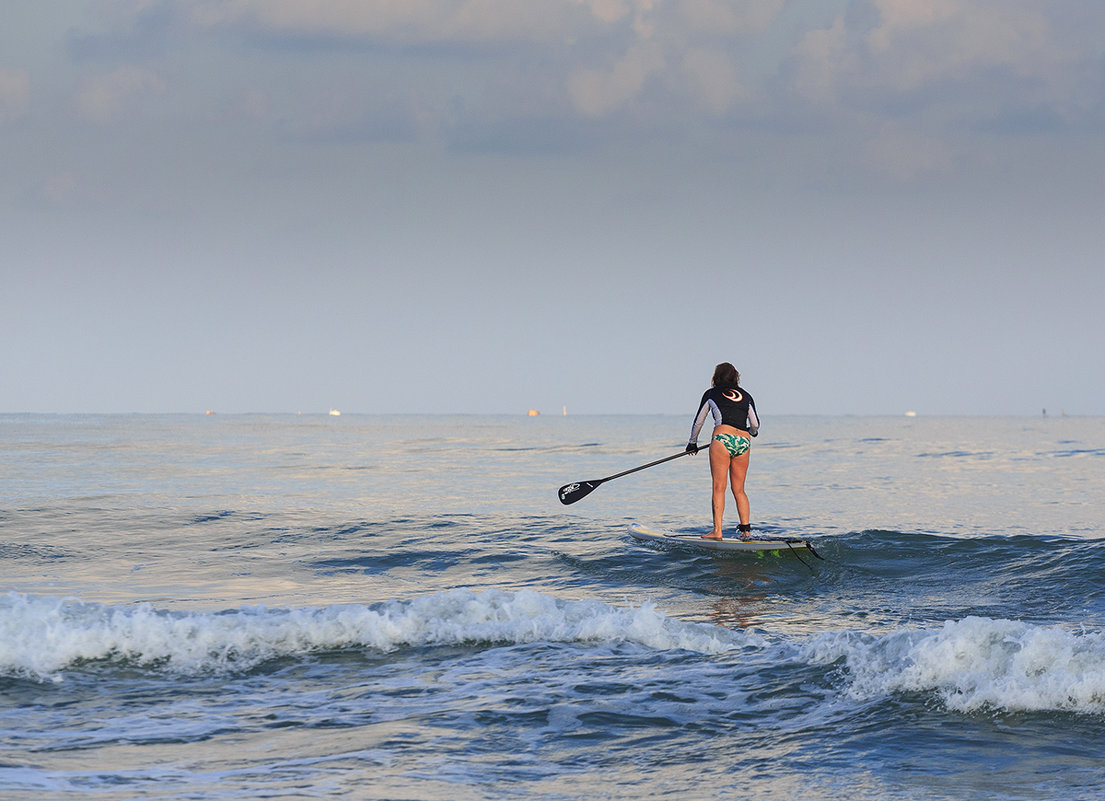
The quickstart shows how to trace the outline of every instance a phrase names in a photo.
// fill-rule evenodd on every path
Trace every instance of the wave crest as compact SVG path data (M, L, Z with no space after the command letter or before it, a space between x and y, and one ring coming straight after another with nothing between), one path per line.
M672 620L650 603L620 608L595 600L566 601L526 589L518 592L456 590L419 597L410 601L393 601L372 606L352 605L295 609L244 608L218 613L172 612L155 609L148 604L120 607L53 598L39 598L13 594L0 599L0 674L50 680L61 669L89 661L119 661L184 673L246 669L274 658L327 650L365 648L385 652L411 646L546 642L632 642L657 650L683 649L716 654L744 646L751 638L711 625Z
M904 630L881 636L840 633L819 635L804 648L804 657L814 664L829 664L842 659L849 678L848 692L858 698L871 698L898 692L936 692L950 710L969 712L997 709L1011 711L1062 711L1105 714L1105 638L1102 634L1075 632L1056 626L1041 626L1018 621L968 617L932 630Z

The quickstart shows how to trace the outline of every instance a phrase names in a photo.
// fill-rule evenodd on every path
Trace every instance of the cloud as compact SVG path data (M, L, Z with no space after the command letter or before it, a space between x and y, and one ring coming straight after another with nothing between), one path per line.
M986 158L990 148L978 134L1013 135L1101 126L1105 97L1105 73L1101 69L1105 45L1093 37L1079 35L1061 21L1058 6L1017 0L932 0L922 3L905 0L870 0L866 6L853 5L822 26L804 31L785 72L792 94L781 102L797 101L800 115L819 118L822 130L851 136L857 161L894 179L907 180L926 174L945 173L962 160ZM1105 13L1089 5L1078 5L1083 16L1105 21Z
M880 66L879 76L888 85L902 91L907 91L930 81L952 76L961 76L975 70L1005 67L1024 75L1037 74L1055 51L1042 9L1018 9L1015 4L1003 3L999 6L977 0L931 0L923 4L905 0L874 0L882 22L866 35L867 50Z
M203 30L234 29L291 40L313 37L404 45L461 45L478 48L490 59L505 52L518 56L516 47L527 43L546 48L545 69L562 71L559 84L569 106L584 117L597 117L622 111L643 94L653 78L670 99L682 98L718 114L746 92L737 78L737 67L720 38L758 32L770 25L784 8L784 0L746 0L739 2L716 0L435 0L205 0L194 6L191 21ZM515 80L537 79L529 70Z
M128 104L133 98L152 92L162 92L165 87L158 75L151 69L135 66L125 66L106 74L87 78L77 98L77 104L81 114L85 119L97 123L107 123L116 117Z
M660 72L667 66L662 52L658 47L645 43L632 48L608 69L582 69L573 74L568 80L568 90L575 108L587 116L598 116L620 109L639 94L650 76Z
M30 86L29 75L25 70L7 69L0 69L0 124L12 121L23 116L28 111L30 96Z
M763 31L771 25L784 9L784 0L756 0L752 2L733 2L729 0L684 0L677 5L678 14L684 21L689 31L696 33L708 33L713 36L729 36L742 33Z
M829 29L818 29L808 32L795 49L797 66L793 79L793 85L800 95L815 103L826 104L836 104L841 85L850 77L860 73L862 60L856 52L842 17L838 17Z
M1010 93L1046 87L1060 89L1056 76L1077 61L1101 59L1101 46L1092 51L1057 38L1049 14L1056 13L1050 4L977 0L930 0L920 3L909 0L870 0L871 16L839 14L830 26L807 31L795 49L797 68L795 86L806 99L828 105L849 97L862 101L873 96L923 95L928 87L956 84L966 90L983 88L977 94L989 94L988 76L1003 75Z
M367 37L408 44L444 42L557 41L582 33L589 25L615 23L629 15L631 6L650 5L653 0L203 0L195 5L190 19L201 28L247 28L277 34L326 36L342 38Z
M567 152L585 145L592 150L628 139L669 142L687 135L735 139L733 131L773 132L781 137L839 137L848 165L882 165L897 177L945 170L982 136L1015 136L1018 132L1092 129L1105 123L1105 43L1091 33L1105 22L1105 4L1080 0L1055 5L1031 0L849 0L819 4L795 4L780 0L193 0L187 5L158 0L101 0L116 9L100 39L111 52L112 31L154 32L164 45L143 58L136 47L126 52L130 66L87 80L79 102L85 118L105 123L143 96L163 91L173 72L162 54L187 47L227 66L239 64L248 48L248 68L213 76L215 68L172 77L173 87L204 79L250 116L277 133L313 141L426 141L437 136L446 146L473 151L500 145L504 154L531 152L528 143L511 140L541 130L539 152ZM904 132L912 132L913 155L905 158Z
M200 28L217 29L233 28L291 36L316 36L340 38L369 38L403 44L536 42L570 44L586 38L606 35L610 28L628 24L642 39L657 33L658 19L662 18L669 32L679 36L685 32L718 37L765 30L785 8L785 0L201 0L193 5L189 18Z
M699 97L712 112L720 114L726 111L734 101L746 94L738 78L736 69L730 57L724 51L711 48L691 48L685 54L682 67L695 95Z

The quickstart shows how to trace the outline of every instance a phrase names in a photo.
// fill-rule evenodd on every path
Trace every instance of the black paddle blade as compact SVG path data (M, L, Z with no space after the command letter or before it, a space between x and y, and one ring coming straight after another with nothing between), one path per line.
M568 484L563 486L558 490L558 496L562 504L567 505L577 502L589 494L600 485L603 481L585 481Z

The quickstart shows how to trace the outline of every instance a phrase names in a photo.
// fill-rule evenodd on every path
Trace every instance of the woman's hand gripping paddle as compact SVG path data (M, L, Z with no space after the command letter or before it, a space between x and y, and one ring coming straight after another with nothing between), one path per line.
M677 458L696 453L703 448L696 445L693 450L689 449L673 455L649 463L641 466L624 471L608 477L594 480L577 482L562 486L558 491L558 496L562 504L568 505L576 502L585 497L603 483Z

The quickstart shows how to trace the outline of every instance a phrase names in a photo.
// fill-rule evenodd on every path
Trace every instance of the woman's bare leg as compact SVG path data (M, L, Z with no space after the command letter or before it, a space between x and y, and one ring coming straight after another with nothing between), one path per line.
M720 441L712 440L709 449L709 453L712 481L712 497L713 529L711 533L702 537L709 539L722 539L722 525L728 477L730 470L730 457L728 451Z
M750 450L730 460L729 471L729 477L738 512L740 523L746 525L750 523L750 506L748 498L745 492L745 483L750 457Z

